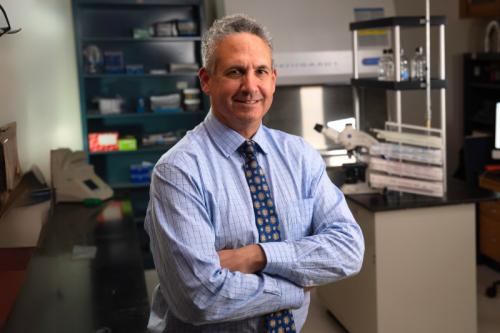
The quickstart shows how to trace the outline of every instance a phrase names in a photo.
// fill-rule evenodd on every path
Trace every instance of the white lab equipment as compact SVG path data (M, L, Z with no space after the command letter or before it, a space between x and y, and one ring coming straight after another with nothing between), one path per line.
M55 190L56 194L56 202L81 202L86 199L96 199L105 200L113 197L113 191L110 186L105 183L102 179L95 174L93 166L89 165L87 162L85 153L82 151L72 151L66 148L51 150L51 170L52 186Z

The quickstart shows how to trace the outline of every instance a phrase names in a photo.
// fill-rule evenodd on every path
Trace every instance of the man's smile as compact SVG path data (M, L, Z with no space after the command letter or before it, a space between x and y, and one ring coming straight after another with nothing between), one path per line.
M237 103L248 104L250 105L258 103L262 101L262 98L254 98L250 99L242 98L234 98L233 101Z

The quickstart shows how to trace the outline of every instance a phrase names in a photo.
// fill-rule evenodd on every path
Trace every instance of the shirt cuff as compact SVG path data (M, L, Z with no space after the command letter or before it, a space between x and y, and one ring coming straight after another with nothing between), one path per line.
M283 309L296 309L301 307L304 301L305 297L305 293L303 288L283 278L276 276L272 276L268 275L266 279L268 283L265 284L264 291L266 293L276 295L278 300L275 311Z
M268 242L266 243L259 243L265 254L267 263L262 272L269 274L281 276L286 278L286 272L293 271L293 266L295 262L293 254L293 250L291 250L289 244L282 242Z

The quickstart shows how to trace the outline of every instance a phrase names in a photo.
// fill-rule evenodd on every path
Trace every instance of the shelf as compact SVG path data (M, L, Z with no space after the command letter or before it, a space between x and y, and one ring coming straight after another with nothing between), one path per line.
M116 190L125 189L134 189L145 188L143 189L149 188L150 183L139 183L125 182L122 182L118 183L110 183L109 186Z
M118 42L127 42L147 43L152 42L156 43L160 42L160 43L183 42L194 42L201 41L201 36L179 36L177 37L159 37L143 38L121 37L96 37L82 38L81 43Z
M475 88L487 89L500 90L500 82L498 83L469 83L465 82L465 85Z
M465 54L465 57L471 60L475 60L480 61L484 60L487 61L499 61L500 59L500 53L486 53L482 52L480 53L471 53Z
M145 216L140 216L138 217L134 217L133 220L135 224L143 224L145 220ZM149 184L146 185L149 186Z
M383 81L376 78L361 78L357 79L351 79L351 84L356 87L373 88L377 88L391 90L418 90L426 88L426 83L417 81L402 81L398 82L392 81ZM446 88L447 84L445 80L431 79L431 89L437 89Z
M187 111L165 112L155 112L135 113L131 113L109 114L110 115L94 113L87 114L87 119L130 119L154 118L158 118L178 116L198 116L206 114L205 112L200 110L201 111Z
M122 151L118 150L114 151L95 152L91 152L90 151L89 156L98 156L119 155L126 155L137 154L148 153L165 152L169 149L174 146L175 142L170 145L166 145L150 147L145 147L130 151Z
M186 76L195 77L198 75L197 72L173 72L175 73L159 74L161 75L151 74L128 74L124 73L114 74L88 74L84 75L84 79L97 79L106 78L133 79L156 78L168 78L182 76Z
M408 27L425 27L425 16L399 16L397 17L391 17L350 23L350 30L357 30L377 28L391 27L395 26ZM446 25L446 16L431 16L431 25L435 26L440 25Z

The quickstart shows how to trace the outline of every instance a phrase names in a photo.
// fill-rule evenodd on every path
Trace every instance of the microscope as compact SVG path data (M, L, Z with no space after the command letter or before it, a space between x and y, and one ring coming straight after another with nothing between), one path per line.
M344 147L347 151L348 156L355 155L358 161L355 163L343 164L342 167L345 173L346 179L345 183L341 186L341 190L346 194L377 193L380 191L370 188L366 181L368 172L369 152L369 148L374 144L379 143L375 138L364 132L359 131L353 128L352 124L347 124L345 128L340 132L334 129L324 126L320 124L316 124L314 129L335 143Z

